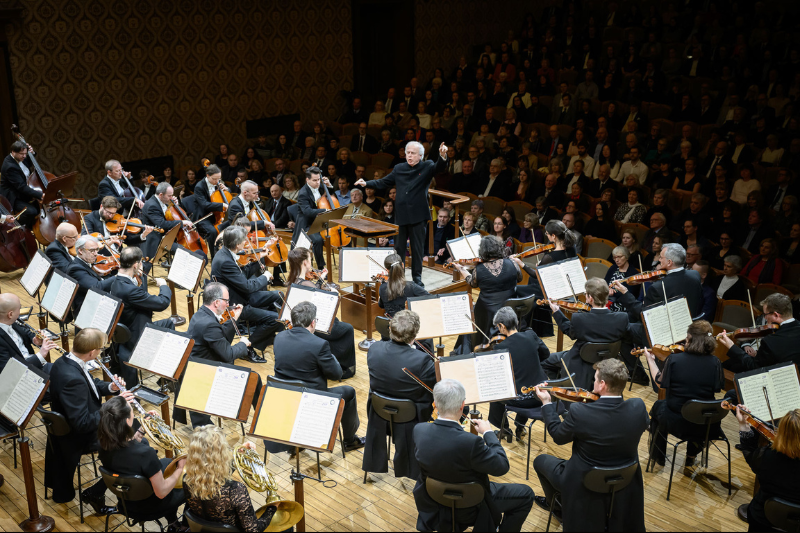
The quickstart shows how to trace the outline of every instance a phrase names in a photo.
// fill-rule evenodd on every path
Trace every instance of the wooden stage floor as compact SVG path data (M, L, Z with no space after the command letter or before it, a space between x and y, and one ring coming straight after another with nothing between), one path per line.
M730 440L733 455L732 496L727 496L727 466L724 457L712 447L708 470L697 467L684 468L685 445L679 451L670 502L665 500L669 476L669 465L644 474L646 523L648 531L746 531L747 525L736 517L736 507L751 500L754 477L740 453L732 447L738 440L738 427L734 416L730 415L723 421L723 429ZM404 478L395 478L389 474L370 474L367 484L363 484L362 450L350 453L343 459L338 443L335 452L321 455L322 479L336 481L336 488L326 488L312 481L305 481L307 531L415 531L416 513L412 492L414 481ZM46 436L42 427L27 431L33 443L32 459L40 512L54 518L58 531L104 531L104 518L90 515L80 524L77 499L69 504L56 504L44 498L43 479ZM0 531L19 531L18 523L28 516L21 467L14 470L12 445L10 441L0 445L0 472L6 479L0 490ZM494 481L528 483L538 495L543 494L538 479L531 467L531 478L525 481L527 444L503 442L511 464L510 473ZM367 418L365 409L368 392L368 375L365 352L357 351L357 375L345 382L356 389L361 423L360 436L366 433ZM272 455L267 467L275 476L281 496L292 500L293 490L289 477L291 466L287 453ZM569 458L572 446L558 446L542 440L543 425L539 422L533 425L531 459L543 453ZM0 290L20 295L24 308L35 303L17 282L21 272L0 275ZM547 514L534 505L522 531L544 531L547 521ZM657 396L650 387L635 385L627 397L641 397L650 409ZM253 367L264 379L273 371L272 347L266 351L267 364L253 365L240 360L236 363ZM316 476L316 458L313 452L302 452L301 469L307 475ZM231 445L243 441L239 424L228 421L225 425ZM178 313L187 318L186 291L177 290ZM647 462L647 439L645 434L639 445L640 462ZM265 502L263 494L250 491L256 509ZM188 444L190 432L188 426L178 425L178 432ZM544 340L551 350L555 350L555 336ZM446 354L451 350L456 338L446 339ZM154 377L145 378L145 384L156 389ZM30 425L41 425L38 416L34 416ZM356 343L366 335L356 330ZM158 313L155 318L167 318L169 313ZM159 266L155 275L167 275ZM147 530L157 530L154 523L149 523ZM263 442L257 441L258 448L263 454ZM487 415L488 404L480 410ZM30 323L37 328L35 315ZM119 531L129 530L123 525ZM151 294L156 290L151 283Z

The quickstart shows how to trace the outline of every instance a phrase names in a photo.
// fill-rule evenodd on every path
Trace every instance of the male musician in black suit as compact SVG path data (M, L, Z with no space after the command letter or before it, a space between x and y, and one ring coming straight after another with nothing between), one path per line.
M121 239L116 235L112 235L108 230L106 222L113 220L114 216L122 209L122 205L114 196L107 196L102 199L99 209L90 213L83 218L84 224L82 231L83 235L94 233L98 233L106 239L110 240L109 245L115 252L119 252L122 247ZM128 246L144 246L148 237L153 230L151 226L142 229L138 234L126 233L124 242ZM104 246L100 253L103 255L111 255Z
M51 410L65 416L71 432L62 436L52 436L45 452L45 486L52 489L52 500L57 503L69 503L75 496L73 481L75 471L83 454L98 449L97 434L102 397L120 393L117 385L91 376L87 364L101 353L107 340L105 333L95 328L86 328L75 335L72 353L61 357L54 363L50 373ZM82 492L83 501L90 504L98 515L115 512L115 508L105 507L106 484L101 480ZM133 395L127 390L120 394L130 403L133 399ZM124 380L116 378L121 385L125 386Z
M19 298L11 293L2 293L0 297L0 374L10 359L15 359L30 367L42 370L49 373L52 364L48 362L49 352L57 347L48 337L44 340L40 339L30 330L17 323L20 313L21 304ZM36 353L34 346L41 349Z
M173 186L166 182L161 182L155 189L156 193L146 201L142 210L141 218L143 223L155 227L163 229L165 234L177 225L181 224L186 228L191 228L194 224L189 220L167 220L165 215L168 209L173 206L174 192ZM161 239L157 236L151 236L141 248L144 256L153 259L158 252L159 246ZM150 263L145 261L145 275L149 272ZM174 242L171 251L174 252L180 245ZM199 257L205 257L205 254L199 249L196 253Z
M433 177L447 168L447 148L444 143L440 144L436 160L423 161L424 147L415 140L406 144L405 149L406 163L397 164L388 175L378 180L358 180L354 185L377 189L397 188L395 212L395 219L400 231L395 239L395 248L400 257L406 257L406 242L410 237L412 258L412 280L422 287L422 264L425 230L430 219L427 192Z
M291 317L293 328L278 334L275 339L274 349L275 361L275 377L282 379L303 381L309 388L341 394L345 404L341 422L345 451L351 451L364 447L365 438L355 435L360 425L355 390L350 386L344 385L328 389L327 380L337 381L342 378L343 371L341 365L332 353L328 341L314 335L317 310L312 302L300 302L292 308Z
M0 194L8 200L14 214L24 211L19 218L21 224L31 229L39 212L38 204L44 193L31 188L27 183L27 179L32 171L28 164L30 160L28 156L29 147L21 141L14 141L11 146L11 152L3 161L0 171Z
M379 416L367 403L368 424L362 469L367 472L388 472L388 460L386 446L387 435L391 432L395 446L394 463L395 477L408 477L416 480L419 476L419 466L414 456L413 428L417 423L429 421L432 413L433 396L430 391L437 382L433 357L425 352L414 342L420 326L419 314L409 310L401 310L394 315L389 324L390 340L375 342L369 349L367 357L370 391L392 398L414 401L417 415L413 421L401 424L394 423L390 429L387 421ZM425 384L427 389L410 375L415 376Z
M463 385L454 379L442 379L432 390L439 415L437 420L429 424L417 424L413 431L415 453L421 472L413 491L418 513L416 528L421 531L460 531L472 525L475 531L499 531L505 532L520 531L532 507L534 499L534 492L528 485L490 482L489 476L499 477L509 472L509 461L489 422L484 420L475 420L475 427L479 436L463 430L459 422L465 403L466 395ZM476 483L482 486L485 492L484 499L477 507L456 510L457 527L453 529L450 508L441 506L429 497L425 482L429 478L448 483Z
M308 230L315 218L327 210L317 208L317 202L325 191L320 191L321 182L328 188L333 188L328 178L323 176L320 168L310 167L306 172L306 183L300 190L297 197L298 215L295 225L292 241L296 243L303 230ZM320 270L325 268L325 261L323 253L323 239L319 233L308 235L312 242L313 251L317 265Z
M255 211L258 219L250 222L250 231L260 230L263 231L267 228L274 232L275 226L272 222L266 222L262 219L265 215L264 211L257 205L259 198L259 189L257 184L249 179L240 184L240 194L231 200L226 215L226 220L219 228L223 231L239 217L249 218L251 211Z
M123 250L120 255L120 267L115 280L110 289L111 294L121 299L124 306L119 322L124 325L130 330L131 336L127 343L117 345L117 354L120 364L119 372L128 384L132 387L139 383L137 370L125 364L130 358L145 328L146 324L151 323L162 328L175 329L174 322L170 318L153 321L153 312L166 310L170 304L172 293L165 279L159 277L155 280L159 288L159 295L151 295L147 289L147 279L143 272L142 252L139 248L131 247Z
M292 204L290 200L283 196L281 187L275 184L270 187L270 197L264 203L264 210L270 218L275 227L280 228L284 228L288 227L289 218L288 207Z
M231 344L236 333L236 327L234 322L240 319L243 308L239 305L230 311L234 318L227 320L224 324L220 324L220 320L230 306L230 294L228 289L223 283L211 282L205 285L203 292L203 304L192 317L187 332L195 342L190 355L190 360L201 359L234 365L237 359L245 358L250 350L251 341L243 335L235 345ZM194 428L211 423L211 416L202 413L190 412L190 419ZM173 411L174 419L186 424L185 410L175 407ZM253 400L253 407L255 408L262 386L262 381L259 375Z
M511 434L504 416L505 405L523 408L534 408L540 405L538 398L531 394L525 395L521 392L522 387L531 387L548 379L541 366L541 361L546 360L550 354L549 349L531 328L521 332L518 329L519 320L513 309L506 306L498 310L493 317L493 323L501 335L505 336L505 340L497 344L494 349L508 351L511 358L518 398L504 402L490 402L488 420L492 425L501 428L500 434L511 441ZM519 440L523 438L528 418L521 414L516 414L514 436Z
M237 262L239 252L244 250L247 242L247 230L239 226L233 226L226 229L223 234L223 245L212 261L211 275L213 279L225 284L230 291L232 304L240 304L244 306L240 320L248 322L251 328L251 340L254 348L262 352L268 345L274 334L283 327L278 321L275 304L282 302L279 291L267 291L271 276L261 261L254 261L243 267L239 266ZM263 357L257 355L251 350L247 360L254 363L266 362Z
M728 360L723 362L723 367L734 372L743 372L790 361L800 366L800 324L794 319L791 299L785 294L775 293L768 296L760 302L765 317L766 323L780 326L776 332L763 338L758 349L754 354L748 353L726 336L719 337L719 341L728 348Z
M103 198L110 196L115 197L126 211L134 204L141 209L144 205L144 201L133 196L134 193L132 183L130 182L131 172L124 173L120 163L113 159L106 162L105 167L107 174L98 185L98 197ZM125 196L126 191L130 196Z
M553 502L554 491L560 492L560 508L555 508L554 513L562 522L564 531L584 531L597 530L606 520L606 500L584 487L583 481L585 474L595 467L608 468L622 467L638 462L638 448L640 439L650 422L645 403L639 398L624 400L622 395L629 376L624 363L615 359L607 359L594 364L595 372L593 392L601 397L593 403L573 403L562 421L547 391L536 388L536 393L543 404L542 411L547 430L558 446L573 442L571 458L567 460L544 454L537 456L533 464L544 491L544 497L536 497L536 504L548 511ZM645 531L642 469L637 468L634 479L626 488L616 493L613 512L609 522L609 531Z
M54 268L66 273L69 269L75 259L69 252L69 248L73 247L79 237L78 230L71 223L63 222L56 229L55 240L47 246L44 253L51 262ZM52 276L52 271L45 280L49 281Z
M74 300L72 310L76 318L83 302L89 289L93 289L108 292L115 280L115 276L111 276L103 278L93 270L92 266L97 258L101 246L97 239L88 235L82 235L77 241L75 246L77 255L76 259L69 268L67 274L75 280L78 284L78 290Z
M627 313L615 312L606 307L609 292L608 285L602 278L590 278L585 285L586 302L592 309L587 313L574 313L569 321L557 305L550 304L553 316L560 330L571 339L575 341L570 350L551 354L541 365L548 375L566 377L561 359L566 364L570 374L575 373L574 381L576 386L590 389L594 375L593 368L580 357L580 350L586 343L613 343L620 340L629 340L631 330Z
M212 258L215 256L215 248L214 244L218 235L218 232L214 225L214 218L213 213L224 212L227 207L222 202L211 202L211 196L220 186L225 187L220 183L222 174L218 166L211 164L206 169L206 177L196 184L194 195L196 207L192 216L200 233L206 239ZM210 213L212 216L207 217Z

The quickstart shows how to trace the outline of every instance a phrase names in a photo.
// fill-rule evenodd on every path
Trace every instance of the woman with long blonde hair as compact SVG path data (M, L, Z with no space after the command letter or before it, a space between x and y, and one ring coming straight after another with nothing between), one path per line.
M275 506L269 506L260 518L256 516L247 488L244 484L232 478L233 466L233 449L229 446L222 429L213 425L206 425L195 429L189 446L184 471L183 487L186 494L188 509L197 516L210 521L228 524L240 531L253 532L261 532L268 526L275 512ZM244 446L255 450L255 445L248 441Z

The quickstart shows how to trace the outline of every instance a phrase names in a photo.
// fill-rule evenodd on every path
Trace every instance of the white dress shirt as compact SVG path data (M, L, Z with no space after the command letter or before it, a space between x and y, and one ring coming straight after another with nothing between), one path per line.
M0 327L12 340L18 348L24 359L31 355L28 350L21 336L15 331L11 325L3 323L0 323ZM46 364L47 362L45 358L40 354L42 353L34 353L42 364Z

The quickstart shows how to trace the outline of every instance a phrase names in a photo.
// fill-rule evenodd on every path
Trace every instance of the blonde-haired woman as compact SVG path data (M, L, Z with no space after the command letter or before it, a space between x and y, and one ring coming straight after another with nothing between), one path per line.
M253 532L262 532L268 526L275 512L275 506L269 506L260 518L256 516L247 488L244 484L232 478L233 466L233 450L229 445L222 429L213 425L206 425L195 429L189 447L185 464L183 485L186 495L188 509L200 518L229 525L240 531ZM243 446L255 449L254 443L248 442Z

